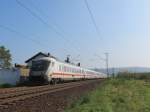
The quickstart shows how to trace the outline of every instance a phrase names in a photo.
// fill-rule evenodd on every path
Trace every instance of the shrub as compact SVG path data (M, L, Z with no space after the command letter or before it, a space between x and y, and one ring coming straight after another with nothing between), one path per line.
M14 87L10 84L6 83L7 84L2 84L1 83L0 88L7 88Z
M150 73L133 73L125 72L121 72L123 73L118 73L117 78L124 79L137 79L146 80L150 80Z

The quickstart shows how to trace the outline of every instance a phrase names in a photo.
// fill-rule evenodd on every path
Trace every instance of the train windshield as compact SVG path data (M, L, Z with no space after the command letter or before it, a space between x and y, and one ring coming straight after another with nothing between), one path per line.
M43 60L39 60L37 61L33 61L32 64L31 70L34 71L46 71L47 70L50 63L49 61Z

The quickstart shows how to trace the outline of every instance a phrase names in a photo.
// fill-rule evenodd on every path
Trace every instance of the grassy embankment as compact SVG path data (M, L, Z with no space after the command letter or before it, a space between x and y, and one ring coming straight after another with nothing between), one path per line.
M141 80L137 79L135 81L132 77L131 79L127 78L118 78L114 79L110 79L104 82L104 84L100 86L95 90L90 93L84 97L77 101L69 107L66 111L67 112L150 112L150 81Z

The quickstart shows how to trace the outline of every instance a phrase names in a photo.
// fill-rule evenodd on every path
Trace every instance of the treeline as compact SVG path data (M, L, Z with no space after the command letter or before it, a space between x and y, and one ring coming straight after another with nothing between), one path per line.
M120 72L122 73L118 73L117 78L121 78L130 79L141 79L142 81L142 79L146 80L150 80L150 73L134 73L124 72Z
M5 48L4 46L0 46L0 68L8 68L12 67L12 57L9 49Z

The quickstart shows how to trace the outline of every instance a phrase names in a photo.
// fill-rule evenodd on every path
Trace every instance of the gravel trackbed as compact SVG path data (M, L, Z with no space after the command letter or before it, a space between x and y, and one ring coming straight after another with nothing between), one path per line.
M76 86L66 89L54 92L52 92L44 94L40 94L36 96L27 98L25 99L10 103L8 105L4 104L7 106L0 105L0 112L63 112L65 108L66 108L72 104L75 100L80 98L82 96L88 92L92 90L104 80L89 80L84 82L89 82L81 85ZM1 100L0 102L4 99L0 99ZM1 108L2 107L4 108Z

